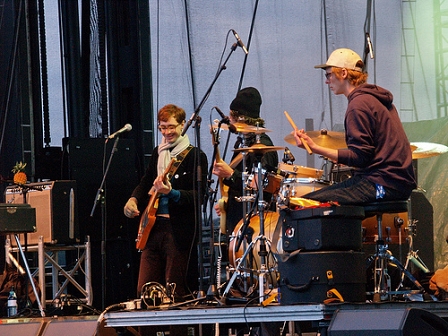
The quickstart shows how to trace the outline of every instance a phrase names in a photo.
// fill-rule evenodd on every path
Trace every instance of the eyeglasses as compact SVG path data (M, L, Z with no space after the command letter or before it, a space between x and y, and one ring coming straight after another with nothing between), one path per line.
M176 130L176 128L181 124L177 124L177 125L159 126L158 128L160 132L165 132L167 131L172 132Z
M326 72L325 75L326 80L329 80L331 78L332 72Z

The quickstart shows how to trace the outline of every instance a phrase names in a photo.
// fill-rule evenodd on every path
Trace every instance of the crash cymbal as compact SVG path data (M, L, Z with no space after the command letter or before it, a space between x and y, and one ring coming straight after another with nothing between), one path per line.
M244 152L262 154L272 151L284 150L285 148L286 147L276 146L268 146L261 144L254 144L254 145L250 147L245 147L239 148L232 150L235 152Z
M413 145L417 148L412 152L412 158L414 159L418 159L427 158L440 155L445 153L448 152L448 147L444 145L435 143L421 142L412 142L411 145L411 149Z
M345 135L343 132L339 132L329 131L324 129L319 131L306 131L306 134L311 137L314 142L319 145L327 148L336 149L347 148L345 140ZM289 134L283 139L287 142L291 144L296 145L295 139L293 135Z
M234 123L231 125L235 126L235 133L252 133L259 134L269 132L271 132L271 130L266 128L259 127L251 125L248 125L244 123ZM225 124L221 124L221 129L224 130L229 130L229 125ZM212 127L217 129L218 125L218 122L217 124L216 120Z

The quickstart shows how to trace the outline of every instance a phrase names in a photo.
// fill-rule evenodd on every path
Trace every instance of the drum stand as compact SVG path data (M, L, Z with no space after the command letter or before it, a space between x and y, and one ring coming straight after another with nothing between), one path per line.
M411 262L422 271L425 273L430 273L430 271L423 261L418 255L418 250L416 251L413 250L413 239L416 234L416 225L419 220L412 219L411 202L411 198L409 198L408 215L409 219L408 220L408 224L407 228L408 234L407 240L408 240L409 247L406 260L404 267L406 270L410 266L410 262ZM397 292L403 285L403 283L405 274L403 272L401 278L399 285L397 287Z
M394 257L388 249L388 245L383 238L382 227L382 214L377 214L378 237L377 244L377 251L374 257L374 283L373 302L379 302L386 299L388 295L399 294L414 294L421 293L425 294L425 290L413 275L401 264L399 260ZM403 277L406 276L411 280L418 289L418 291L395 291L391 291L391 280L387 268L388 262L390 262L400 269Z
M259 300L261 304L264 300L265 276L268 272L266 261L268 253L266 247L268 245L270 249L270 241L266 238L264 230L264 210L266 206L263 199L263 177L261 161L262 154L257 154L258 168L257 176L258 196L258 212L260 228L260 232L256 239L251 241L240 260L222 296L224 298L226 297L238 275L240 275L242 270L243 270L245 261L248 255L253 251L255 244L259 243L260 268L257 272L258 276Z

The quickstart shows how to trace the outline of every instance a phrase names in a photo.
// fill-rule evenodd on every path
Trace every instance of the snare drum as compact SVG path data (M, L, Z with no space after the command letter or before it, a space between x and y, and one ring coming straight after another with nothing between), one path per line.
M323 170L301 166L287 164L283 163L279 163L278 166L278 170L282 171L282 172L286 173L287 177L294 178L292 177L299 178L305 178L309 177L310 178L319 179L321 178L323 174Z

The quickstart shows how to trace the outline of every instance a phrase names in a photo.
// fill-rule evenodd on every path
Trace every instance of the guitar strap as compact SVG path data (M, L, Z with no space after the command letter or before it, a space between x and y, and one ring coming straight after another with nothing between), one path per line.
M173 177L178 168L181 164L190 151L192 150L194 146L190 144L190 145L181 152L176 156L176 162L174 165L174 169L172 173L171 174Z

